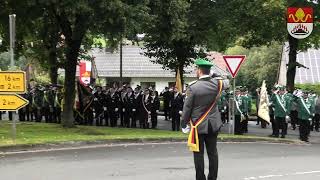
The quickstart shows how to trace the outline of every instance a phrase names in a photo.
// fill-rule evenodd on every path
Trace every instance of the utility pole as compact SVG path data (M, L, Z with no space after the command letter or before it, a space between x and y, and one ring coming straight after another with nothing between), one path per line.
M15 65L14 60L14 55L15 37L15 25L16 15L14 14L10 15L9 16L9 22L10 40L10 65L11 69L13 69ZM16 121L14 116L12 116L12 138L15 144L16 136Z

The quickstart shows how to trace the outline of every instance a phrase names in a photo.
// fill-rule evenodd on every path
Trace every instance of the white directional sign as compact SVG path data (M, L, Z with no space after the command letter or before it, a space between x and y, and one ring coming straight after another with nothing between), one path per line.
M222 57L224 58L224 59L229 71L234 79L237 74L239 70L241 65L244 61L246 57L245 55L235 55L237 56L232 55L228 56L227 55Z

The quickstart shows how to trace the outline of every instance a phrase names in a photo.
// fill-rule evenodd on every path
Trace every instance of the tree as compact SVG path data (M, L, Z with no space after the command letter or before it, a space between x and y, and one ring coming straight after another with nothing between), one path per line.
M290 49L289 54L289 61L287 75L287 87L289 91L293 91L296 68L296 55L299 50L304 50L310 46L318 47L320 35L318 25L319 27L319 22L315 23L315 30L309 38L302 40L295 39L288 35L286 25L286 11L287 7L294 6L300 7L313 6L317 17L319 13L317 10L320 6L312 1L286 0L258 0L249 2L244 0L217 0L215 4L221 8L217 8L222 10L221 15L223 23L220 23L224 31L223 34L234 37L230 44L232 45L237 44L248 48L256 46L269 45L274 41L284 42L288 41Z
M255 47L248 49L238 46L233 47L226 50L226 54L234 55L243 54L247 56L246 59L239 72L236 79L236 85L247 86L250 92L255 92L256 88L261 86L264 79L266 82L268 89L271 89L277 81L277 76L273 75L277 73L280 62L279 60L281 56L282 45L274 41L271 45L267 46Z
M175 71L179 70L182 83L183 83L183 79L184 67L190 65L194 58L205 56L205 49L203 48L207 40L205 34L208 33L209 29L214 26L214 21L211 21L214 15L213 2L202 0L200 1L170 0L156 0L150 2L151 18L145 29L146 35L144 39L146 52L145 54L149 57L155 57L154 63L162 64L164 69L169 69Z
M67 127L74 127L73 108L75 93L75 82L76 68L78 61L79 51L82 45L86 45L84 41L87 33L104 34L111 37L121 32L118 28L121 24L122 20L126 18L126 10L130 12L130 8L124 8L132 1L120 0L105 1L101 0L92 1L82 0L78 1L66 0L51 0L47 1L42 1L36 2L36 5L42 7L48 11L52 12L55 21L59 26L61 33L64 37L65 55L66 60L63 66L65 70L64 99L64 105L62 126Z

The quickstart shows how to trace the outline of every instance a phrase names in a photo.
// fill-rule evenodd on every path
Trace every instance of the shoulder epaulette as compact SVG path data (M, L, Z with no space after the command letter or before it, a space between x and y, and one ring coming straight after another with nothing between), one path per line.
M223 78L219 76L217 77L215 77L212 79L223 80Z
M198 81L196 80L191 82L188 84L190 86L196 83Z

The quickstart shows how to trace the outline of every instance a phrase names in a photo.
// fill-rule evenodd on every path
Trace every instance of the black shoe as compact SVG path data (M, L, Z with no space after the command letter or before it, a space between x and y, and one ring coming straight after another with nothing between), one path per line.
M285 138L285 135L282 135L281 138Z

